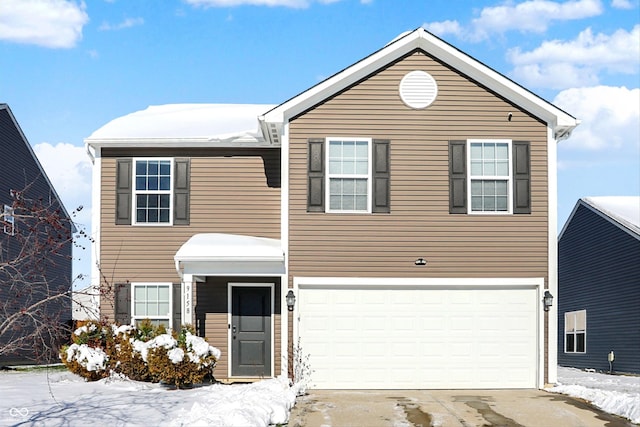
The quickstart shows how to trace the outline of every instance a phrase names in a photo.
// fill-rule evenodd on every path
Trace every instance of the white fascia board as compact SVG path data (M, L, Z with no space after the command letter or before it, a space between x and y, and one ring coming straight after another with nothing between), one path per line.
M487 66L424 30L420 28L405 36L391 43L380 50L347 68L326 80L282 104L260 117L261 122L284 123L296 115L317 104L332 95L364 78L373 72L417 48L421 49L521 107L547 123L554 131L556 140L566 139L580 121Z

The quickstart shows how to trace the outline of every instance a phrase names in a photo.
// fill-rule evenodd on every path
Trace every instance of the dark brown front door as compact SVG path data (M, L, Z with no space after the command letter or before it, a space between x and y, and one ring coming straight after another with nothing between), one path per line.
M232 342L231 346L232 376L250 376L254 377L271 376L271 287L232 286L232 314L231 333Z

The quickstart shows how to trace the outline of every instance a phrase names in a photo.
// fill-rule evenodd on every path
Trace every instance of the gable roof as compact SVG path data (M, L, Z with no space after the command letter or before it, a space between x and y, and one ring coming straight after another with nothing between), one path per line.
M70 219L71 217L65 207L63 202L49 178L41 164L31 145L28 141L10 108L8 104L4 103L0 103L0 114L7 114L10 121L12 122L22 141L32 158L41 175L61 208L65 217ZM74 233L76 231L75 224L72 224L72 229Z
M579 207L583 206L600 216L634 237L640 240L640 196L606 196L602 197L588 197L580 199L577 203L565 224L559 236L558 240L560 240Z
M115 147L122 146L132 147L150 145L171 147L184 145L195 146L236 146L265 144L257 117L275 106L271 104L167 104L169 105L150 106L145 109L114 119L95 131L85 140L86 144L94 147L103 146Z
M276 107L260 117L264 135L270 139L272 143L279 143L279 137L282 132L282 126L293 117L311 108L329 97L356 83L382 67L417 49L423 50L524 109L545 122L553 129L554 138L558 141L569 137L571 132L581 121L538 96L501 74L468 55L422 28L401 35L381 49Z

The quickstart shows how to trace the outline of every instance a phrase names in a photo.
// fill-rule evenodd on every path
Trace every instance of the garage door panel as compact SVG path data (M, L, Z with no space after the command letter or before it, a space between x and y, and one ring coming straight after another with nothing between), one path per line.
M527 388L536 386L537 335L536 290L499 288L484 289L410 288L395 289L378 287L349 289L314 287L299 289L299 331L303 352L309 355L313 388Z

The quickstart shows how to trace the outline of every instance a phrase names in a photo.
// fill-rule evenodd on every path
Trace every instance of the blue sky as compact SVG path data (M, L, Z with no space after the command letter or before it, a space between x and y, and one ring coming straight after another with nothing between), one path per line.
M101 126L118 117L154 105L176 103L280 103L384 46L401 33L421 26L583 121L571 138L558 146L558 188L559 228L564 223L579 197L640 194L640 0L529 0L525 1L355 0L37 0L0 0L0 102L8 103L69 211L81 204L86 206L77 221L89 227L91 165L82 141ZM89 273L90 250L76 251L76 273Z

